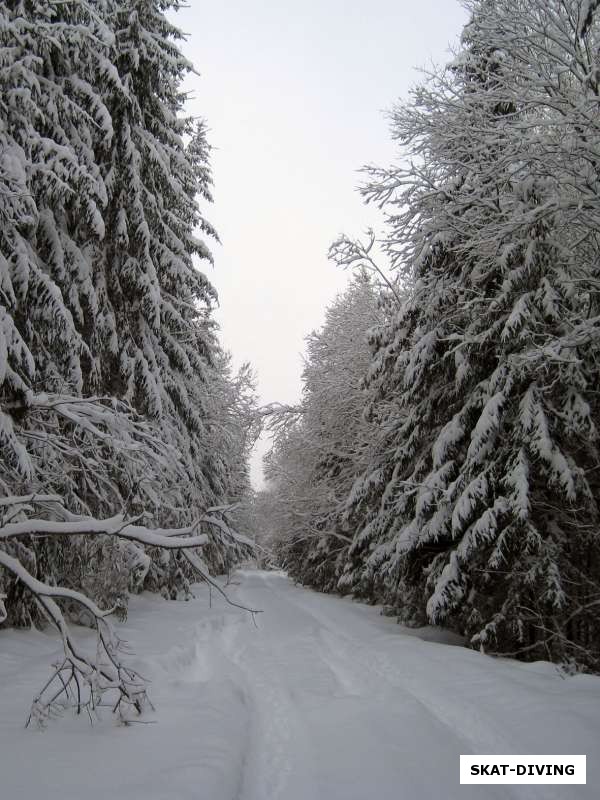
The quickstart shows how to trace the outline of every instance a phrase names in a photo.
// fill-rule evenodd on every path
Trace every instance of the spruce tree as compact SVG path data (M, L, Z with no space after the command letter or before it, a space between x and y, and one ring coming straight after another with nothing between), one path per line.
M1 13L0 116L0 484L3 494L57 496L70 511L104 519L117 513L151 516L154 525L183 526L209 507L227 504L229 490L227 452L213 449L223 443L211 434L225 411L210 394L222 379L217 331L210 314L215 292L192 258L210 259L210 252L196 234L216 235L199 211L197 196L210 201L211 178L205 125L184 116L181 80L192 68L177 49L181 35L164 14L178 3L109 1L62 3L37 1L3 3ZM34 574L85 589L107 605L126 604L127 586L140 589L142 572L147 584L173 597L186 587L190 573L179 557L159 558L133 575L141 554L109 539L34 541L24 555ZM239 552L240 546L211 524L216 564L228 548ZM10 621L28 622L32 598L24 606L11 595Z
M0 71L0 217L0 313L3 319L4 345L0 350L0 391L4 402L2 436L8 466L24 478L31 478L32 466L22 449L16 446L11 432L17 407L26 407L31 390L81 392L85 343L77 324L92 314L96 304L87 249L103 236L104 226L100 211L106 191L94 160L93 146L99 126L106 121L105 110L87 83L74 74L74 58L102 77L107 68L102 49L108 35L103 25L96 25L88 3L60 4L41 1L32 3L8 2L0 8L2 56Z
M582 125L582 119L594 117L597 23L592 19L585 30L576 26L581 2L524 5L514 0L470 3L472 18L454 62L416 91L412 104L393 110L393 132L415 160L407 169L375 170L367 193L390 208L388 252L416 280L412 296L381 335L371 380L383 434L376 466L382 475L357 541L367 539L374 547L362 574L375 575L403 620L448 624L469 635L473 645L532 657L577 658L590 667L597 663L592 644L598 632L591 602L600 557L596 538L598 442L596 287L597 171L589 159L598 142L596 126ZM560 64L576 55L574 75L565 75Z

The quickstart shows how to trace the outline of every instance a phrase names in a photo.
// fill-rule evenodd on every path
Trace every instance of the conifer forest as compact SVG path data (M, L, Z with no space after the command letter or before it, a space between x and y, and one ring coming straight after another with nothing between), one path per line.
M230 269L255 275L257 301L269 315L270 281L300 306L304 290L323 300L319 324L305 330L295 398L266 396L259 367L228 347L227 325L251 326L220 292L220 264L237 232L219 206L220 138L189 89L219 78L188 58L188 44L205 36L199 0L188 7L198 26L183 32L183 0L0 0L0 795L8 800L107 798L126 800L315 800L598 797L600 783L600 1L591 0L428 0L429 8L456 5L463 27L446 31L450 49L412 74L412 89L387 99L387 110L363 124L388 128L392 159L364 151L354 177L365 223L330 230L326 265L344 284L328 296L291 262L309 221L295 220L299 238L280 254L271 278L259 268L268 251L258 246ZM342 37L351 17L393 10L399 21L417 12L409 0L313 4L303 13ZM479 753L543 753L545 776L523 759L500 787L485 769L463 781L462 757ZM227 0L232 38L217 45L241 75L236 45L269 59L233 21L237 0ZM246 8L263 19L302 13L297 3ZM265 348L280 372L296 354L276 355L283 329L274 327ZM228 97L238 142L247 137L243 109ZM280 142L286 160L310 158L314 132L305 134L307 153ZM268 165L270 144L253 148L253 161ZM309 87L312 47L300 28ZM299 99L294 127L313 124ZM295 180L316 187L318 178L299 168ZM285 87L285 61L268 65ZM371 50L353 56L367 75ZM251 186L258 210L269 189ZM583 777L566 761L584 756ZM397 48L411 36L397 24ZM264 237L278 219L265 213Z

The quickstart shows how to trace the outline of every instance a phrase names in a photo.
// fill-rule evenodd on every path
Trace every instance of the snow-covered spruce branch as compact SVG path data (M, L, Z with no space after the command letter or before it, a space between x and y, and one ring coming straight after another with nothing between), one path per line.
M564 654L561 664L561 669L569 671L573 669L580 670L582 664L586 664L588 669L596 673L600 671L600 651L594 640L584 644L577 642L574 637L568 634L569 627L575 622L577 617L596 612L600 603L600 598L589 603L581 604L568 616L566 620L559 623L554 622L554 627L550 627L544 620L544 615L537 609L526 606L520 606L519 610L523 613L523 619L533 626L540 636L534 643L521 646L510 652L497 652L491 649L485 649L486 655L522 658L532 651L539 651L541 646L545 649L549 660L553 661L552 654L552 649L558 645Z
M10 485L15 471L29 481L35 475L35 483L46 491L59 488L62 499L71 494L76 498L76 510L100 516L126 506L127 495L123 493L123 487L138 494L141 506L155 510L155 498L160 494L162 507L168 503L170 498L189 477L181 452L173 442L177 439L166 420L160 426L141 416L127 402L108 397L80 397L60 394L30 393L24 402L3 402L0 413L18 419L18 425L13 427L15 439L11 473L6 475ZM69 463L61 476L56 474L56 465ZM85 493L81 489L81 483L88 485ZM165 485L169 486L169 493L165 493Z

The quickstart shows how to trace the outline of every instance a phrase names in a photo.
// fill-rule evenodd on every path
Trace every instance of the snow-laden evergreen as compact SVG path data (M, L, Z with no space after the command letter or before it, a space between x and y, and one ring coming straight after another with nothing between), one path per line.
M182 36L166 17L179 3L154 0L63 3L37 1L4 3L0 8L0 550L0 594L6 594L4 622L17 625L48 618L64 633L66 666L91 686L105 680L128 698L126 671L117 665L113 641L97 604L126 612L128 592L146 587L172 597L187 593L191 574L208 576L209 566L224 568L248 551L248 542L226 524L232 506L250 492L247 459L256 430L252 376L247 367L235 378L220 345L210 311L217 294L194 260L212 261L203 237L217 236L201 212L198 200L211 201L211 177L205 124L186 117L181 82L192 67L177 48ZM100 649L117 670L116 677L100 679L98 662L73 651L62 612L98 627ZM134 538L122 534L133 521L137 524ZM204 560L188 548L202 544ZM185 532L187 539L168 539L169 533Z
M96 137L95 98L81 89L73 72L74 49L79 49L82 69L87 73L94 71L101 80L106 66L103 50L107 33L102 25L91 24L90 8L87 3L62 5L40 2L23 7L21 3L4 3L0 9L0 218L0 314L2 321L2 344L0 348L0 383L3 399L27 407L32 390L82 392L82 359L87 348L73 317L72 308L95 308L96 300L91 282L91 263L85 248L103 236L103 222L99 209L106 200L106 190L94 161L93 144ZM36 469L26 451L14 437L14 419L2 409L0 435L7 466L27 481ZM61 291L68 284L69 292Z
M394 263L416 281L410 298L380 334L370 380L382 432L378 456L354 488L350 506L371 485L369 513L352 548L369 546L358 581L373 582L403 620L451 625L468 635L475 646L539 657L574 658L596 667L598 628L594 610L600 554L597 533L600 453L598 449L598 230L600 206L598 199L598 17L590 6L587 23L578 26L584 11L580 1L525 4L512 0L471 2L472 17L453 62L415 90L411 103L396 106L391 116L393 135L404 148L409 166L371 171L366 195L386 208L389 227L387 249Z

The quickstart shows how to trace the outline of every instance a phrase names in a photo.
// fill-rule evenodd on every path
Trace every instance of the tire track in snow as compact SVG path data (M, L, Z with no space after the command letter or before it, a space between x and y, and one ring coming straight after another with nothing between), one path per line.
M297 794L299 787L293 778L298 777L298 755L304 751L304 738L288 688L282 681L276 658L266 640L253 641L259 632L254 630L247 630L249 641L241 645L231 641L227 650L228 657L241 673L244 689L248 698L251 711L250 732L244 767L244 774L239 800L278 800L282 798L310 800L311 794L305 794L306 786Z
M187 757L178 758L173 768L167 774L163 769L154 784L164 783L170 787L168 796L206 800L237 800L242 794L245 765L250 744L252 704L245 687L244 674L229 657L244 622L239 613L229 611L225 613L217 613L195 624L190 630L186 643L177 645L152 659L152 671L157 682L167 687L173 706L175 690L184 708L179 713L189 719L190 735L190 751Z
M406 693L423 706L424 710L447 728L453 736L462 740L470 752L492 752L505 748L505 752L510 752L511 740L495 728L494 721L484 714L470 715L469 726L465 725L465 707L457 709L451 699L426 697L421 689L422 677L411 675L401 668L384 652L377 649L377 637L373 637L367 644L340 630L324 615L306 607L301 601L299 596L295 595L292 601L306 613L310 614L320 623L325 634L322 639L333 665L337 664L342 673L347 675L347 680L356 681L357 687L373 687L378 685L373 677L381 679L388 686ZM426 657L425 647L422 658ZM398 656L403 657L400 650Z
M416 738L423 739L424 751L419 761L416 749L405 753L405 783L412 786L419 795L431 776L424 771L422 761L427 750L435 751L437 742L445 754L448 774L458 773L458 760L456 756L449 757L448 741L454 742L453 753L466 753L511 751L510 742L494 732L487 737L494 747L486 749L482 742L481 734L489 731L487 718L483 715L468 721L475 723L471 730L451 703L436 702L435 698L425 697L418 690L418 685L383 652L376 648L376 636L370 636L367 642L338 629L339 620L328 618L325 604L317 611L301 601L304 590L293 589L287 582L281 584L259 575L254 580L260 579L269 591L265 596L265 612L278 614L286 607L287 618L296 617L296 623L306 635L313 638L310 650L315 660L307 679L326 668L339 689L329 695L358 700L361 718L366 718L372 735L367 741L378 742L393 749L394 739L394 710L398 717L398 708L406 713L406 723L413 726ZM514 798L535 800L544 796L534 787L505 786L484 788L486 798ZM481 796L480 787L463 786L457 796ZM287 662L293 661L296 648L290 646L285 647ZM256 585L251 588L252 602L256 603ZM301 660L306 663L305 655Z

